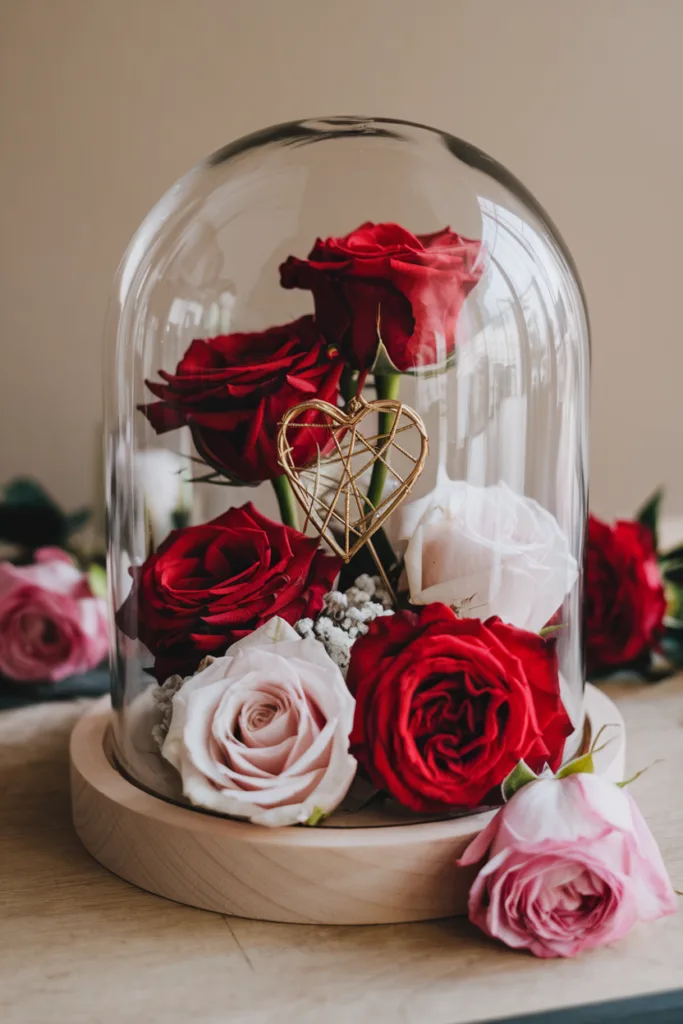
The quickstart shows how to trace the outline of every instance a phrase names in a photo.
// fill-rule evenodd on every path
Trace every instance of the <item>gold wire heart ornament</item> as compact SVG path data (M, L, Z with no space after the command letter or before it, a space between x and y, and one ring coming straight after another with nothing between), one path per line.
M366 544L384 575L370 539L409 494L424 467L429 445L428 435L421 417L409 406L394 399L378 399L369 402L362 398L351 399L345 411L322 400L305 401L287 411L281 423L278 435L278 460L306 517L304 528L310 522L334 552L347 562ZM289 430L312 429L320 434L317 459L302 468L293 464ZM363 491L363 480L377 462L385 464L389 486L385 486L381 499L375 507ZM360 429L364 421L380 413L392 416L392 422L386 432L366 435ZM300 418L313 410L319 414L315 423L307 423Z

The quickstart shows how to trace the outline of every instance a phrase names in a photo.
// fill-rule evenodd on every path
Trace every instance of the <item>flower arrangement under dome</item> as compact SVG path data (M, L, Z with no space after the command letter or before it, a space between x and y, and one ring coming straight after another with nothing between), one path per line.
M505 480L448 479L443 444L435 482L422 477L431 438L420 416L401 399L401 390L429 382L443 409L445 379L460 355L459 317L488 270L486 245L445 229L415 234L397 223L364 223L344 236L317 239L307 255L293 254L280 267L281 286L310 294L310 312L267 330L194 338L174 370L146 382L153 399L138 408L156 434L183 430L199 482L243 487L268 481L275 491L281 522L263 514L252 501L241 502L207 522L179 523L131 572L131 588L115 612L118 628L147 652L155 715L148 744L174 771L183 796L192 806L264 826L318 826L339 809L357 778L379 801L391 798L409 812L448 816L501 805L521 764L529 788L516 795L467 859L491 854L472 891L472 918L490 933L541 955L575 953L582 920L596 925L596 942L612 939L636 919L670 912L670 894L661 865L630 801L614 788L591 797L594 780L571 802L576 777L556 782L582 741L581 724L566 705L567 617L577 611L580 542L542 500ZM582 836L582 857L571 857L566 836L537 854L532 803L552 808L555 791L572 806L572 835ZM556 897L558 913L573 912L561 936L528 877L534 863L549 883L572 860L572 890ZM625 819L619 865L605 865L606 839L586 823L596 802ZM520 884L537 925L504 919L511 889ZM637 853L647 877L629 897L629 884ZM528 854L526 873L515 881L522 843ZM582 916L575 909L583 899L594 908ZM612 910L616 891L624 910Z

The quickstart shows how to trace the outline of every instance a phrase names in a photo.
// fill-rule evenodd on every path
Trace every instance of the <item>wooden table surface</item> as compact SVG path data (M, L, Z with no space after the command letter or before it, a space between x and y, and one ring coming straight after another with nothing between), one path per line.
M0 1021L4 1024L114 1024L122 1021L209 1024L237 1021L247 1024L453 1024L683 987L683 913L635 931L622 942L571 961L544 961L494 945L462 919L420 924L346 928L268 924L226 917L180 906L138 890L102 869L81 847L70 824L67 745L70 728L88 702L41 705L0 713ZM661 846L675 888L683 890L683 677L650 686L627 682L606 686L627 722L628 764L633 771L662 758L631 788Z

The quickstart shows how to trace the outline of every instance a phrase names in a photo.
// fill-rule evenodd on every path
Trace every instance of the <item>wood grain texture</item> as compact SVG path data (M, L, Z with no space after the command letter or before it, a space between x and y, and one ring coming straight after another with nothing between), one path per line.
M107 697L94 711L82 718L73 731L70 747L72 800L75 828L86 848L106 867L141 888L189 905L221 913L276 922L345 925L382 924L436 919L466 913L469 889L477 868L458 868L456 862L473 838L491 818L491 812L449 820L393 824L378 811L353 814L355 827L270 829L203 813L156 798L123 778L104 753L111 712ZM596 757L596 768L616 781L624 778L623 729L617 709L596 688L588 687L588 714L594 737L602 727L615 723L618 732Z
M78 722L71 739L71 777L75 828L87 849L106 867L142 888L190 905L223 913L280 922L336 924L372 924L446 917L465 911L473 870L457 871L454 863L471 839L490 818L490 813L448 821L395 825L363 828L290 828L270 829L206 814L156 798L124 779L108 760L103 749L111 711L106 705Z
M0 1020L5 1024L112 1024L127 1020L176 1024L349 1024L454 1024L683 986L683 914L637 929L622 942L571 961L541 961L490 943L462 918L415 924L350 927L274 924L215 915L176 904L136 889L103 869L84 851L71 826L68 784L68 734L86 703L31 707L0 714ZM680 782L683 765L683 678L650 687L628 682L606 686L626 719L629 741L628 772L662 758L631 787L661 847L675 887L683 890L683 800Z

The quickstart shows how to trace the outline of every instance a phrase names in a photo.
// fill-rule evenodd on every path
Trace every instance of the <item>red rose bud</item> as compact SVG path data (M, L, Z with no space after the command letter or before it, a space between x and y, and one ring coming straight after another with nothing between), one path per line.
M141 407L156 432L161 433L186 425L190 427L198 452L211 467L237 481L251 483L274 478L282 473L277 457L277 433L284 414L295 405L315 397L337 405L343 362L329 356L326 344L310 315L296 321L258 333L231 334L192 342L174 374L159 371L164 383L147 381L147 386L160 401ZM315 459L319 449L325 455L334 444L328 432L306 426L289 430L293 462L300 467ZM311 411L300 417L303 423L323 422L321 414Z
M454 350L456 322L464 300L481 277L483 267L477 263L482 243L458 235L447 228L429 235L414 235L399 225L391 223L375 224L367 222L346 236L339 238L318 239L306 260L290 257L280 268L282 287L310 290L314 297L316 322L331 343L338 343L351 364L362 370L370 369L375 361L380 338L391 363L400 372L441 362Z
M633 664L649 654L663 633L666 602L651 531L638 522L618 521L612 527L591 515L589 519L586 552L585 597L584 604L587 669L589 675L613 670Z
M555 642L502 623L500 619L459 619L448 606L433 603L416 612L404 611L374 620L366 635L358 638L353 647L347 682L357 701L350 749L377 787L386 790L404 806L420 812L441 812L454 809L471 809L496 798L495 791L521 759L534 771L540 771L546 762L556 771L561 761L565 738L572 732L572 725L561 701Z
M242 638L276 615L293 624L302 617L315 617L322 607L323 596L330 590L342 562L320 551L318 538L308 538L295 529L269 520L249 502L205 524L174 531L134 574L134 588L116 616L118 625L128 636L140 639L155 656L155 675L160 682L177 673L183 675L193 672L205 655L222 655L233 642Z

